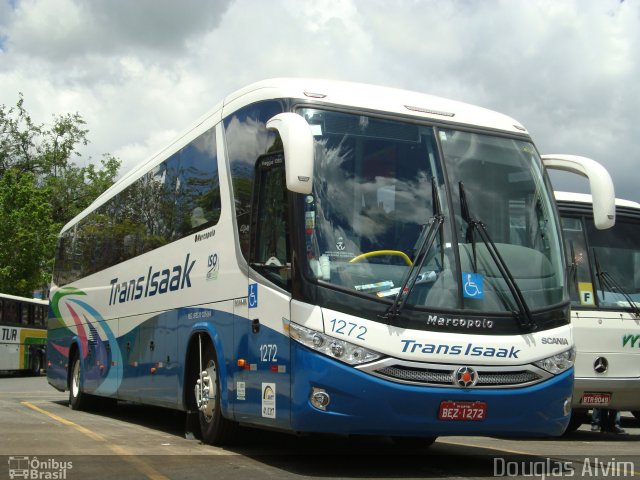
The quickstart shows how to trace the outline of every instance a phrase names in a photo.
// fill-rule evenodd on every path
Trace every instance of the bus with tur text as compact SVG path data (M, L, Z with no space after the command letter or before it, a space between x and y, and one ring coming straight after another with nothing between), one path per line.
M508 116L471 105L419 93L385 87L311 79L271 79L235 91L163 150L137 166L62 229L58 241L50 300L48 382L57 389L68 392L72 409L89 408L98 396L183 410L197 417L203 441L223 445L239 424L291 432L387 436L400 441L431 442L440 435L546 436L563 434L569 420L573 385L574 346L560 225L546 168L577 172L588 178L594 194L593 212L599 225L613 222L613 188L607 171L593 159L564 155L540 156L525 127Z
M575 376L572 419L567 431L575 430L583 423L588 422L588 411L594 408L630 411L640 420L640 203L616 198L616 221L612 228L601 230L594 226L591 195L568 192L555 192L564 232L565 248L569 263L569 289L572 306L572 322L576 347Z
M40 299L28 298L0 293L0 371L29 373L33 375L40 375L41 369L45 367L46 357L47 320L48 302Z

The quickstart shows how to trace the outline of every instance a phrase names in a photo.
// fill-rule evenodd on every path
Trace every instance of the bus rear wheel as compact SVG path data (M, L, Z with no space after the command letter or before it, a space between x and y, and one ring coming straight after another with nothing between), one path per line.
M74 355L71 362L71 373L69 381L69 405L72 410L82 410L86 409L89 402L88 395L82 392L80 375L81 369L81 363L78 355Z
M219 369L214 347L210 344L207 344L203 352L202 358L203 368L201 374L197 374L194 389L195 397L202 439L204 443L220 446L228 442L233 434L236 424L222 415L220 399L220 380Z

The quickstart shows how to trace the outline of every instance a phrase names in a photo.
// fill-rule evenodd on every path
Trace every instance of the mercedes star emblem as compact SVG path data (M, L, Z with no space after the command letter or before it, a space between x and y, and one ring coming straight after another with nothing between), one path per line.
M607 371L608 367L608 362L606 358L604 357L598 357L595 361L593 366L594 370L598 373L603 373Z

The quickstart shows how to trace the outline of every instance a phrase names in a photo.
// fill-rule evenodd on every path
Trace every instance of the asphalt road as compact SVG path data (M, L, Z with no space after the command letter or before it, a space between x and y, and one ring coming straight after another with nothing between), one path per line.
M298 436L243 428L233 445L223 448L208 446L185 436L185 415L179 412L121 402L117 407L93 412L73 412L67 405L67 394L58 392L48 385L45 377L0 376L0 478L79 479L149 479L232 478L236 480L252 479L329 478L465 478L472 479L500 477L525 478L640 478L640 423L628 412L623 413L623 426L629 434L592 433L586 424L577 431L561 438L519 440L479 437L443 437L430 447L399 446L384 438L347 438L331 436Z

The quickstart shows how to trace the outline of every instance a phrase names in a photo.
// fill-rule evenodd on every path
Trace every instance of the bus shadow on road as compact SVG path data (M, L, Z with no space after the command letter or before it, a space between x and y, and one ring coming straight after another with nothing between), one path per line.
M493 477L495 469L507 461L536 465L557 461L534 454L519 454L515 456L507 450L503 453L498 448L437 442L428 447L409 441L398 444L388 437L373 436L299 435L248 427L240 427L229 444L222 447L210 447L213 455L189 455L189 464L215 466L216 458L220 461L220 455L228 454L227 460L240 463L250 460L295 476L300 475L312 477L391 478L420 478L457 476L464 477ZM188 430L186 413L165 408L146 406L130 402L117 402L117 406L106 402L86 413L140 426L184 439ZM640 434L619 435L607 433L591 432L583 428L559 438L549 438L550 441L609 442L640 441ZM623 427L635 430L640 424L636 419L624 417ZM545 440L539 439L521 439L524 450L527 442ZM180 462L179 458L163 458L163 462ZM67 406L67 401L55 401L60 405ZM189 440L202 444L198 438Z
M85 413L95 415L136 425L163 432L172 435L184 437L186 416L185 412L166 408L143 405L131 402L119 401L117 403L111 399L106 399L98 398ZM54 402L60 405L68 406L68 400L62 400Z

